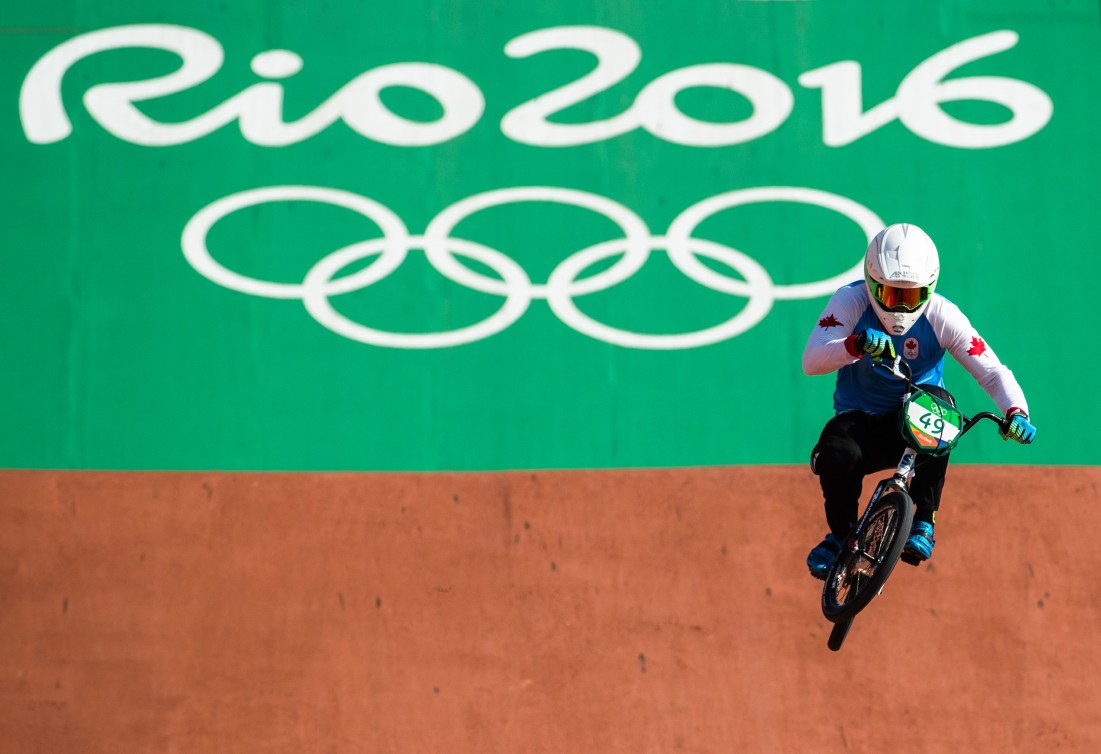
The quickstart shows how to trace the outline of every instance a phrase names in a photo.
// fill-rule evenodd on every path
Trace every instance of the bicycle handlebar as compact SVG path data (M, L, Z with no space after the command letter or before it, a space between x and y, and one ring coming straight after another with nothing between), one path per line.
M911 391L923 390L920 385L915 384L912 380L912 370L899 354L889 365L880 359L872 359L873 368L877 367L886 371L897 379L905 382ZM982 420L989 419L997 423L1003 434L1008 430L1009 422L1007 418L991 412L982 411L969 418L961 412L963 423L958 436L961 436Z

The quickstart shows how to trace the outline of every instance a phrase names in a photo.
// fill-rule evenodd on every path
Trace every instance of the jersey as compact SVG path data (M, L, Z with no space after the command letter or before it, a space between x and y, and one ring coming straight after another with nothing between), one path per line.
M837 372L833 409L838 413L855 410L878 414L898 410L906 390L905 384L882 370L873 369L870 357L850 351L845 342L849 335L868 329L884 330L868 297L865 281L857 281L838 290L830 300L810 336L803 357L803 369L809 375ZM1028 413L1025 396L1011 371L1005 366L959 308L939 293L934 293L922 315L904 335L891 337L896 350L911 368L914 382L944 387L943 372L945 354L950 353L976 380L1004 414L1014 407Z

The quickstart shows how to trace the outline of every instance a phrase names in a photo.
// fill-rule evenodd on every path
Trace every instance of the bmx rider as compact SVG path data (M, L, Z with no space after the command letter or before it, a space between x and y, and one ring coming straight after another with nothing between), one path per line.
M1024 394L1016 379L958 307L935 291L940 268L938 251L930 237L914 224L893 224L880 231L868 246L864 262L865 279L842 287L831 298L810 335L801 363L807 375L837 374L834 395L835 416L826 423L811 456L811 468L820 479L829 534L806 557L811 575L824 580L856 520L864 475L895 466L905 447L898 423L906 385L871 367L871 359L893 359L900 353L911 369L914 383L955 405L943 385L944 353L949 353L973 376L1009 421L1002 438L1030 444L1035 436ZM921 561L930 558L935 542L933 534L948 462L948 456L921 458L909 488L917 510L903 553Z

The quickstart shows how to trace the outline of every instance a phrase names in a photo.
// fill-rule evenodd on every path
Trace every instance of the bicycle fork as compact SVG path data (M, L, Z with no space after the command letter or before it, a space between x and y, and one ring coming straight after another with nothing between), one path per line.
M861 550L860 546L861 536L876 507L876 503L883 494L890 488L895 488L908 496L907 482L914 470L918 453L914 449L906 447L893 475L889 478L881 480L878 484L863 514L845 544L846 549L873 564L878 568L884 558L884 553L872 554Z

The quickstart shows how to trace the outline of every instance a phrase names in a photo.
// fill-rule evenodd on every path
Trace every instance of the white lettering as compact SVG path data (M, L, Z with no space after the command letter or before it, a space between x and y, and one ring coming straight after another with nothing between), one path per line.
M1053 107L1051 100L1042 90L1028 83L1003 77L978 76L944 80L947 75L967 63L1002 52L1016 45L1019 35L1010 31L1000 31L975 37L947 48L918 65L899 85L895 97L863 112L860 64L853 61L843 61L807 72L798 78L804 87L822 89L823 142L828 146L844 146L897 119L917 136L932 142L954 147L975 149L1002 146L1023 140L1041 130L1051 118ZM940 103L961 100L987 101L1001 105L1013 112L1010 121L997 125L978 125L961 122L943 111Z
M501 132L515 141L531 145L560 147L591 143L615 137L637 128L640 123L631 110L609 119L583 124L555 124L548 121L550 116L608 89L626 78L637 66L641 59L641 52L636 42L623 33L597 27L557 27L528 33L514 39L505 46L505 54L514 58L523 58L553 49L579 49L593 54L597 59L597 67L581 78L559 88L543 94L512 109L501 121Z
M224 54L220 44L207 34L185 27L165 25L133 25L100 30L78 36L63 43L49 52L34 65L24 81L20 95L20 114L28 141L39 144L52 143L66 138L73 129L62 102L61 85L65 73L81 59L103 51L134 47L156 48L176 53L183 61L181 68L169 75L136 83L117 85L95 104L117 106L117 111L108 114L108 123L113 123L116 118L127 123L131 131L135 123L146 119L132 107L132 101L155 98L186 90L210 78L222 65ZM132 98L115 101L110 94L119 88ZM86 107L89 94L100 87L95 87L86 94Z
M479 88L464 76L449 68L430 63L403 63L379 67L361 75L348 84L330 100L343 115L343 121L364 136L383 143L399 146L422 146L443 143L465 132L478 122L484 109L484 98ZM443 115L436 121L429 123L414 122L400 117L390 111L379 99L379 94L384 88L398 86L418 89L435 98L443 108Z
M101 84L88 89L83 100L90 115L109 132L122 140L145 146L169 146L198 140L237 119L244 139L256 145L284 146L310 139L339 119L367 138L399 146L414 146L444 142L468 130L480 119L485 103L480 90L467 78L449 68L427 63L390 64L359 75L309 114L289 124L282 119L284 91L282 84L269 82L255 84L198 117L181 123L162 123L146 116L133 104L184 91L209 79L221 66L225 55L220 44L207 34L183 27L164 25L136 25L91 32L63 43L38 61L26 77L20 96L21 117L28 140L42 145L66 138L73 130L62 101L61 84L66 71L84 57L109 50L142 47L161 49L180 55L182 66L170 75L136 82ZM419 89L436 99L445 111L439 119L429 123L409 121L389 111L378 97L381 90L394 85ZM274 50L254 56L251 66L255 74L268 78L286 78L299 72L303 60L290 51Z
M178 55L181 67L167 75L133 82L97 84L86 91L82 100L90 116L116 138L143 146L169 146L196 141L236 121L246 142L275 148L308 140L340 120L367 139L396 146L426 146L447 142L475 127L485 110L485 100L477 84L453 69L425 61L387 64L358 75L301 119L284 121L284 83L303 69L303 59L290 50L267 50L252 57L250 68L261 80L193 119L167 124L147 116L135 104L176 94L201 85L221 69L225 57L221 43L206 33L182 26L150 24L113 27L76 36L45 54L28 72L20 93L20 115L27 139L34 144L49 144L68 138L73 128L62 99L62 82L68 70L86 57L111 50L154 48ZM501 119L501 131L515 142L544 147L566 147L608 140L640 128L664 140L688 146L717 147L746 142L770 134L787 120L795 102L790 88L774 75L751 66L723 63L693 65L665 73L644 86L628 109L612 117L583 123L553 123L550 118L619 84L640 65L641 51L637 43L623 32L592 26L543 28L512 39L503 50L511 58L524 58L554 50L582 50L596 57L596 66L584 76L515 106ZM945 78L963 65L1013 48L1019 39L1014 31L997 31L957 43L923 61L902 80L893 97L864 111L861 64L844 60L806 72L798 80L803 87L822 89L822 139L827 146L845 146L896 120L921 139L951 147L973 149L1003 146L1031 137L1048 123L1054 110L1050 97L1038 87L1015 79L992 76ZM752 106L752 115L738 122L707 122L688 116L675 104L678 93L700 86L728 90L746 98ZM412 121L393 112L381 100L381 91L390 87L413 88L438 102L443 113L434 121ZM1005 107L1012 115L1005 123L984 125L960 121L943 111L942 103L963 100L987 102Z
M644 88L635 103L643 127L651 133L668 141L688 146L715 147L746 142L768 134L780 126L792 111L794 100L791 90L780 79L762 70L748 66L731 64L710 64L686 67L666 74L656 79ZM701 121L684 115L675 104L676 94L693 87L711 87L730 90L746 97L753 106L753 113L748 119L733 123L717 123Z
M505 115L501 123L502 131L515 141L538 146L564 147L590 143L611 138L641 127L662 139L683 145L713 147L739 143L763 136L778 127L790 114L794 101L790 89L776 77L757 68L731 64L714 64L691 66L668 73L654 80L641 91L630 109L614 118L583 124L558 124L548 121L551 116L612 87L633 72L641 60L641 52L634 40L620 32L594 27L558 27L529 33L514 39L505 46L505 54L518 59L555 49L577 49L592 53L597 59L597 67L582 78L523 103ZM749 99L755 110L751 117L739 123L710 123L687 117L676 107L675 98L679 92L694 87L713 87L734 91Z

